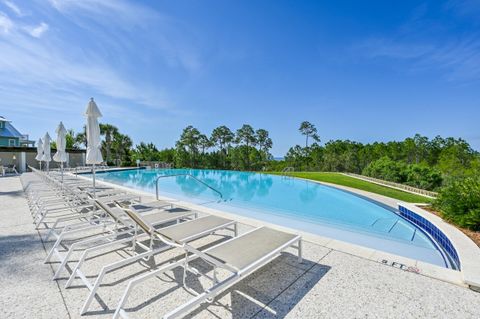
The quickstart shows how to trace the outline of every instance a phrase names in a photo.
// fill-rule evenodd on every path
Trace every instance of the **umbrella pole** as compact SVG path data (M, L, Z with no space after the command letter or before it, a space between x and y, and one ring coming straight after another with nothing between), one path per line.
M93 179L93 190L94 198L96 198L96 193L95 178L95 165L94 163L92 167Z
M64 171L63 166L64 168L63 163L62 161L61 163L61 176L62 188L63 186L63 175Z
M40 169L41 172L42 170L42 161L39 161Z

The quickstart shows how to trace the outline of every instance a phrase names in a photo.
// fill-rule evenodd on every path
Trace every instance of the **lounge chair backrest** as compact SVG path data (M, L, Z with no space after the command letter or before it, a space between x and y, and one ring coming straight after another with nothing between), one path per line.
M110 216L117 222L123 223L123 221L120 215L109 207L104 203L99 200L95 199L95 204L108 214Z
M128 208L125 208L122 204L117 201L114 201L116 205L124 211L135 223L147 233L152 234L154 230L150 225L146 222L136 213L132 210Z
M126 213L143 231L151 236L155 236L159 240L168 245L178 247L182 247L182 243L179 243L174 240L167 238L153 227L143 220L140 214L136 213L134 208L128 208L121 203L115 200L114 203Z

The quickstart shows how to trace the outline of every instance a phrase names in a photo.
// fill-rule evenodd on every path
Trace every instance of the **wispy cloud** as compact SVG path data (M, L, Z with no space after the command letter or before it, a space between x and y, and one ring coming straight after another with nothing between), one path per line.
M32 41L30 37L41 38L51 25L43 22L34 27L23 24L21 20L17 21L20 27L14 28L15 24L7 15L0 12L0 29L5 35L0 44L2 55L0 62L0 79L4 86L30 88L43 87L45 92L55 92L56 96L66 96L72 91L88 91L90 95L100 94L123 103L131 103L155 109L167 109L173 107L167 97L167 90L160 83L151 83L122 71L126 59L125 54L135 54L140 58L141 53L134 44L135 37L141 37L142 32L129 32L127 29L140 25L149 19L153 19L158 14L152 10L122 1L95 1L91 0L79 1L52 1L51 5L62 15L75 16L78 21L85 21L77 24L82 29L86 23L85 19L90 19L93 26L97 23L109 24L111 31L97 27L84 47L78 42L72 43L71 36L56 32L51 34L40 41ZM190 68L197 67L195 55L188 52L183 56L175 58L176 52L164 53L168 65L172 65L177 59ZM105 15L118 16L121 21L117 19L105 19ZM119 31L117 26L122 24L124 29ZM56 31L61 27L53 27ZM20 100L25 98L20 95ZM130 64L132 59L128 58Z
M49 29L49 25L44 22L42 22L37 26L35 27L28 30L28 31L32 37L39 38Z
M450 0L449 2L448 0L444 6L445 10L450 10L458 14L466 16L471 16L475 18L476 19L478 19L478 15L480 12L480 1L476 0Z
M10 32L14 25L12 21L7 15L0 11L0 33L4 33L5 34Z
M125 79L109 66L101 57L90 54L88 60L70 60L63 51L58 49L58 44L53 40L42 42L32 42L22 34L17 32L9 37L9 41L0 42L0 49L3 59L0 60L0 74L4 74L2 82L9 83L13 86L23 85L34 86L42 85L44 87L54 88L58 91L63 90L88 90L92 94L96 93L115 98L128 100L151 107L162 107L165 100L161 92L148 92L140 85Z
M81 1L69 0L49 0L52 7L82 28L96 33L101 37L100 27L104 35L101 40L115 48L121 44L123 49L128 45L125 40L130 37L141 38L144 46L155 52L159 51L168 67L179 68L191 73L196 72L201 69L202 65L201 59L194 30L183 22L139 4L122 0L85 0ZM129 48L138 52L138 46ZM119 32L123 32L121 41L119 38ZM135 43L134 38L130 43Z
M22 11L15 3L11 1L5 0L4 3L10 10L18 16L23 16L23 12Z
M117 16L117 20L128 20L133 23L137 24L146 18L158 18L161 14L144 6L123 0L84 0L80 1L76 0L49 0L50 3L54 8L63 13L73 13L81 11L97 15L114 15L121 14Z
M480 33L474 31L462 32L460 36L456 32L449 36L452 27L440 25L426 18L427 7L424 5L416 9L406 23L400 26L394 34L370 37L355 46L356 51L360 51L364 57L376 59L381 58L400 60L410 62L410 67L404 70L410 72L435 71L441 73L446 80L455 81L475 81L480 80ZM452 5L442 8L447 10L446 14L451 13ZM460 2L456 1L458 8Z
M405 41L397 41L383 38L369 39L360 46L365 55L371 58L382 58L399 59L412 62L412 66L406 71L412 71L435 70L443 73L445 79L455 81L461 81L480 80L480 40L477 36L465 39L451 40L441 44L425 43L420 43Z
M179 119L184 120L189 109L175 105L178 80L187 80L202 67L202 57L195 31L189 25L135 2L105 0L53 1L36 0L22 7L22 16L0 10L0 110L9 109L9 116L23 119L27 122L36 123L35 127L28 129L31 134L38 134L55 125L54 121L63 120L71 127L79 129L84 121L82 114L89 97L94 96L105 115L105 120L121 126L135 138L135 131L154 124L167 127ZM41 123L34 122L41 117Z

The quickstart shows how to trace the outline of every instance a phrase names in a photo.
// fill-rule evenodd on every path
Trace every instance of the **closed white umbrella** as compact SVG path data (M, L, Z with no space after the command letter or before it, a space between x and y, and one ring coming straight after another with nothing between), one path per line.
M66 136L67 132L62 122L60 122L60 123L56 130L57 136L56 142L57 150L56 154L53 157L54 161L62 163L61 164L61 178L63 184L63 170L64 164L67 160L67 155L65 150L66 146Z
M43 142L43 154L42 161L45 161L46 163L47 169L47 173L49 170L49 163L52 159L51 158L51 150L50 146L51 138L47 132L44 137Z
M41 138L40 137L37 143L37 156L34 158L38 161L39 161L40 170L41 170L41 166L43 155L43 143Z
M87 118L87 141L86 164L92 165L93 182L93 186L94 196L96 191L95 186L95 165L103 163L103 158L101 152L101 148L100 129L98 121L98 118L103 116L100 111L93 98L92 97L88 105L85 114Z

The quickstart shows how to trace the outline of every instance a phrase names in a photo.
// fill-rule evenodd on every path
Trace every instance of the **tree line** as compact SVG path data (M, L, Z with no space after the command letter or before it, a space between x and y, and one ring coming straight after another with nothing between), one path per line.
M318 137L313 144L303 147L299 145L290 148L283 161L275 163L273 170L278 170L285 166L291 166L300 171L314 171L351 172L394 182L402 183L429 190L437 190L447 182L451 180L469 176L476 173L480 167L480 158L478 152L474 151L466 141L460 138L443 138L439 136L432 139L417 134L402 141L378 142L365 144L348 140L336 140L328 141L323 147L317 143ZM306 135L302 130L303 124L299 131Z
M216 128L208 135L201 132L196 128L192 126L187 126L182 132L174 147L162 150L158 150L153 143L141 143L133 149L132 154L134 160L139 159L145 161L161 161L171 163L176 167L222 169L245 170L259 170L265 167L273 158L270 153L273 143L269 136L269 132L264 129L254 129L250 124L245 124L234 132L226 126L220 126Z

